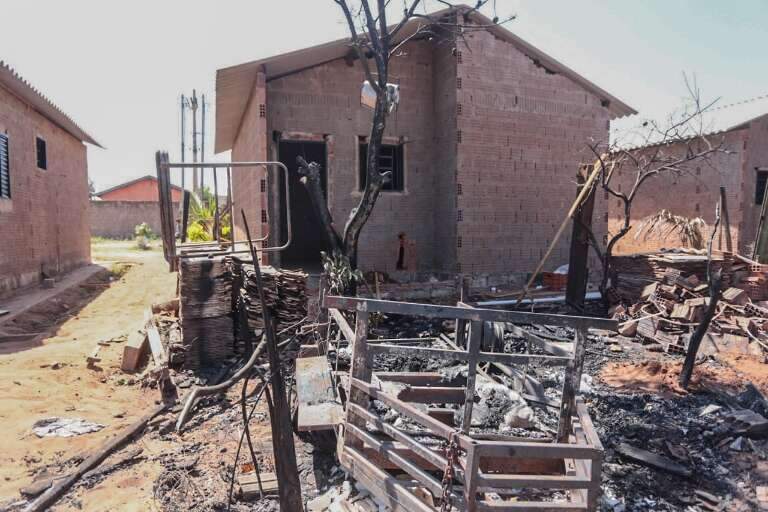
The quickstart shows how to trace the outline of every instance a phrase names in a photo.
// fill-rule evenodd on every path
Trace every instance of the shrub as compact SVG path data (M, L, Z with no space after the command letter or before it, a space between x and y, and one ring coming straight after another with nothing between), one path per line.
M187 230L187 238L189 241L196 242L210 241L213 239L211 235L202 223L198 222L194 222L190 224Z
M154 233L150 227L146 222L137 225L134 229L135 238L137 245L138 249L146 250L150 249L149 240L154 237Z

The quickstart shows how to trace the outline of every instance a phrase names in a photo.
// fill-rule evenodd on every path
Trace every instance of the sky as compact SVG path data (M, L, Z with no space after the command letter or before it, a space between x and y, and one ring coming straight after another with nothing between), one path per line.
M173 161L180 157L179 95L204 92L210 106L206 142L208 160L213 147L216 69L225 67L347 36L340 9L332 0L221 0L217 2L190 0L133 0L129 2L74 0L2 0L3 25L0 31L0 58L46 95L107 149L88 147L89 175L98 190L147 174L154 174L154 151L168 150ZM682 74L694 75L705 99L718 99L721 106L768 94L768 60L765 54L768 1L742 0L738 2L666 0L625 1L595 0L496 0L496 13L503 18L514 13L517 17L507 28L639 111L641 115L615 122L615 129L626 129L646 118L659 119L678 108L686 94ZM768 99L718 111L724 116L748 118L768 111ZM441 8L437 0L423 0L428 11ZM390 20L394 20L402 0L393 0ZM214 157L226 161L228 153Z

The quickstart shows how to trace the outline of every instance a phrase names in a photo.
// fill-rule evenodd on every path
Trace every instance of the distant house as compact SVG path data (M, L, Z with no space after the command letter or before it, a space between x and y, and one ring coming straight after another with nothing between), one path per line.
M390 272L398 269L401 236L415 270L455 273L529 273L536 267L575 198L578 166L593 159L586 145L592 140L607 140L610 120L635 113L634 109L547 54L464 5L465 23L476 26L451 45L425 35L412 37L423 20L415 17L397 36L408 39L390 63L390 78L400 86L400 104L388 119L380 165L394 176L382 193L360 240L359 264L363 268ZM360 198L372 111L361 104L361 90L365 77L347 38L218 70L216 81L216 152L231 150L232 161L278 160L289 166L293 242L287 250L269 254L270 264L299 265L316 263L327 246L319 221L295 171L297 155L321 163L328 207L341 228ZM244 209L254 238L270 234L270 245L279 245L287 233L281 181L259 169L233 169L233 200L236 210ZM568 261L569 236L563 236L549 261L553 269ZM607 229L605 200L600 196L595 207L596 230L601 237ZM446 10L432 15L449 21L456 11ZM237 238L244 237L239 215L235 218Z
M2 238L0 249L0 294L19 287L36 283L44 276L52 276L90 262L90 245L88 213L89 188L86 143L101 147L96 141L47 98L0 60L0 231Z
M134 179L96 193L95 197L101 200L108 201L158 201L158 182L156 176L147 175L142 177ZM182 198L183 193L182 188L174 185L172 188L172 198L173 202L179 202Z
M675 215L691 218L702 217L711 228L715 220L715 208L720 196L720 186L725 188L729 223L733 250L751 257L768 180L768 113L751 118L733 107L722 120L713 120L714 130L706 136L713 144L721 142L732 153L715 155L710 162L695 162L679 175L667 174L653 177L644 183L632 205L632 228L616 246L616 252L623 254L652 251L681 245L676 237L635 235L642 220L665 208ZM623 223L623 206L616 198L610 198L608 232L617 233ZM618 171L614 182L620 191L626 192L631 188L635 173ZM669 154L686 151L688 144L680 142L663 149ZM715 240L715 249L727 247L718 235ZM655 146L637 148L638 152L654 151Z
M155 233L160 234L160 216L158 204L158 181L155 176L147 175L109 188L95 194L91 202L91 235L109 238L124 239L133 237L135 228L138 224L147 223ZM172 200L174 204L174 211L178 212L179 204L183 197L183 188L172 185Z

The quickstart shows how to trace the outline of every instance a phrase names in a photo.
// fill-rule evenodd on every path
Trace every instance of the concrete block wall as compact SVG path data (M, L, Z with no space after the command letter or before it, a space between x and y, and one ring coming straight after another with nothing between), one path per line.
M415 242L418 268L431 268L435 257L434 221L433 76L432 46L426 42L413 42L404 47L403 55L392 59L390 67L390 82L399 83L401 100L398 110L389 116L385 136L390 140L404 140L405 183L404 192L382 192L372 215L361 236L359 263L362 268L393 271L397 262L398 232L406 232L406 238ZM335 222L341 232L350 212L359 203L358 178L358 137L369 135L373 111L360 105L360 89L365 78L359 63L341 59L267 82L267 129L271 158L278 159L277 144L272 138L273 132L292 133L300 132L315 136L331 135L334 144L328 148L328 201Z
M11 199L0 199L0 231L4 239L0 251L0 295L13 289L39 282L43 271L50 276L90 262L89 206L89 190L87 172L87 151L84 144L45 118L4 88L0 87L0 131L8 136L11 191ZM47 155L47 170L37 168L35 137L41 137L46 141Z
M689 163L682 174L668 174L651 177L641 185L632 206L631 217L632 228L615 247L614 254L628 254L658 250L662 248L682 247L680 240L674 235L667 237L638 235L642 221L664 208L674 214L690 218L701 217L711 228L715 220L715 207L719 200L720 186L725 186L733 247L743 252L746 244L751 243L753 236L745 226L753 225L751 218L759 214L759 206L756 210L749 205L754 202L754 170L751 174L744 168L747 161L747 130L739 130L712 137L712 143L718 143L723 137L725 146L735 153L727 155L717 154L709 162L701 161ZM612 196L609 200L609 234L617 233L624 223L623 203ZM626 165L615 176L615 186L619 192L629 192L636 177L637 169ZM669 155L676 155L686 151L687 145L679 144L662 149ZM655 151L655 147L641 150L647 152ZM711 229L707 229L704 236L709 237ZM714 248L718 248L717 237Z
M129 200L127 201L90 201L90 230L91 236L98 236L107 238L126 239L132 239L135 235L135 227L139 224L146 222L157 236L161 236L160 215L158 201L139 201ZM173 204L173 218L179 218L179 203L177 202Z
M741 233L739 247L743 254L751 258L756 238L759 220L761 212L761 205L754 204L757 168L768 169L768 114L752 121L745 135L742 145L743 160L742 173L743 178L741 207L742 211L739 229Z
M246 239L242 218L241 209L245 212L252 238L256 239L261 237L268 232L267 223L262 223L262 209L267 207L266 192L261 192L261 180L265 179L266 173L265 168L232 168L232 186L234 223L236 240L242 240ZM269 159L267 153L266 109L266 82L264 72L258 72L252 95L242 121L242 125L233 145L231 156L231 161L265 161Z
M456 210L456 200L458 192L456 184L457 111L456 94L456 60L453 50L453 45L443 44L433 47L434 127L434 147L436 148L434 160L434 244L436 249L434 255L434 269L449 272L455 271L457 259Z
M593 157L587 146L590 140L607 140L610 113L601 103L601 99L564 76L546 70L511 45L482 30L469 32L465 40L458 43L457 68L458 133L457 184L462 190L457 207L457 235L461 242L458 252L458 272L532 272L540 261L576 196L576 176L580 163L592 163ZM551 270L567 262L571 232L569 228L557 245L544 270ZM605 203L603 196L597 195L593 226L600 239L606 230ZM597 268L596 261L591 261L592 268Z

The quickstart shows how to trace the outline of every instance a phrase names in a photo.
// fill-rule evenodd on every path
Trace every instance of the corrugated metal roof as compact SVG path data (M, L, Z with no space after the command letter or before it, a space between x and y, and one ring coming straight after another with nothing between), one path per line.
M94 196L99 196L124 188L128 187L136 183L147 180L154 181L158 181L156 176L150 175L146 175L141 177L140 177L127 181L106 189L94 194ZM171 188L177 190L182 190L182 188L176 185L171 184Z
M50 100L23 78L12 68L3 61L0 61L0 85L6 88L23 101L30 105L38 112L52 122L79 140L103 148L98 142L82 129L66 114Z
M752 122L768 115L768 94L742 100L731 102L720 100L711 108L705 111L701 116L700 125L699 121L695 121L692 127L704 137L713 137L748 128ZM619 146L622 150L635 150L657 146L661 143L655 140L648 143L637 142L644 139L641 129L638 133L626 135ZM693 134L688 137L674 141L670 144L694 139L700 135Z
M344 57L350 50L350 38L345 38L323 44L217 70L216 81L216 126L215 149L217 153L231 149L237 136L253 87L258 70L263 66L268 81L279 77ZM528 43L500 25L496 25L485 16L465 5L460 5L455 7L441 10L430 14L436 18L454 12L469 12L471 17L477 24L489 26L488 30L501 39L508 42L549 70L562 74L607 102L609 110L614 118L637 113L634 109L550 56ZM415 18L410 20L398 35L399 41L410 36L424 23L423 19Z

